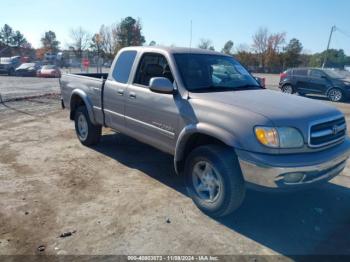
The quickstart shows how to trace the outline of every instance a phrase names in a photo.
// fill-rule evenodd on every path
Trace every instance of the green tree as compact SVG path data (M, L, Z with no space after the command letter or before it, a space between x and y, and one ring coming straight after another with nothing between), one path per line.
M285 66L290 67L295 67L299 66L302 62L301 58L301 54L303 47L301 43L298 39L294 38L290 40L288 44L284 49L284 62Z
M13 45L13 40L14 32L12 28L7 24L6 24L1 28L0 33L0 42L7 46L9 46Z
M229 55L233 55L233 48L234 44L233 41L230 40L226 42L222 50L222 53Z
M41 39L42 44L45 51L57 52L59 49L60 42L57 40L56 35L53 31L47 31L49 32L45 32L43 37Z
M16 31L13 35L12 39L13 45L14 46L18 48L28 46L28 43L24 36L20 31Z
M348 64L350 62L348 57L345 54L343 49L338 49L340 50L334 49L329 49L327 55L327 62L325 66L325 67L336 68L344 68L344 65ZM323 51L322 53L317 53L311 56L309 64L309 66L314 67L321 67L325 56L327 51Z
M212 41L209 39L201 39L199 44L198 47L198 48L210 50L214 51L215 49L212 44Z
M154 41L151 41L149 44L149 46L156 46L158 44Z
M131 17L127 17L124 19L118 24L114 33L116 37L117 44L117 48L118 50L124 47L133 46L142 46L145 42L145 38L142 33L142 26L140 21L135 19Z

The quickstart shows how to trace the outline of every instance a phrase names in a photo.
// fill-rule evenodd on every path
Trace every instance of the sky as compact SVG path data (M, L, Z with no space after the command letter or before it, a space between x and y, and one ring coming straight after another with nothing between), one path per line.
M82 27L92 33L97 32L102 24L108 25L119 22L123 18L130 16L141 20L147 44L153 40L162 45L190 46L190 25L192 20L193 42L192 46L197 46L201 38L210 39L213 43L216 50L221 50L226 41L232 40L236 46L252 44L252 35L261 27L266 27L271 33L285 32L287 42L292 38L300 39L304 47L304 52L309 53L320 52L326 48L331 26L336 25L342 31L335 31L330 48L343 49L350 56L350 0L344 0L187 0L56 0L18 0L14 1L0 0L0 27L7 23L16 30L20 30L34 47L40 47L40 39L44 32L50 30L55 32L62 48L66 48L70 41L69 33L72 28Z

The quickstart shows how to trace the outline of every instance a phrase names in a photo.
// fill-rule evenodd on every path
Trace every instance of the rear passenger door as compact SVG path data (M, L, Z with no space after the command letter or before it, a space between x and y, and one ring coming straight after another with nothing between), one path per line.
M174 83L174 79L168 61L162 54L154 53L146 53L142 55L133 80L129 86L126 94L125 113L126 125L128 134L143 142L147 143L169 153L173 153L175 147L178 128L179 111L176 102L179 97L177 94L162 94L154 92L149 89L149 83L151 78L156 77L165 77Z
M105 85L103 97L105 118L106 125L116 130L121 131L125 130L125 97L127 90L130 73L138 51L132 50L128 50L122 52L117 58L112 72L110 73Z

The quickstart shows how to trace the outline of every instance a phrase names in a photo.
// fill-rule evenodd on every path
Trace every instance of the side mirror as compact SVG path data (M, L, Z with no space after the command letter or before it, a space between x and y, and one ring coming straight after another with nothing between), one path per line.
M173 94L174 92L174 88L173 84L168 78L162 77L153 77L155 78L151 78L149 86L150 90L157 93L169 94Z

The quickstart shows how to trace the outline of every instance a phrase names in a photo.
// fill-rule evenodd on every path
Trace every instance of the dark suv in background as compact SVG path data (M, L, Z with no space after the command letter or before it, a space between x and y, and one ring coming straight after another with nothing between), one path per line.
M310 94L325 95L329 100L337 102L344 100L350 97L350 76L348 72L337 70L328 69L310 68L296 68L294 69L289 69L280 75L280 79L279 88L285 93L298 93L301 95Z

